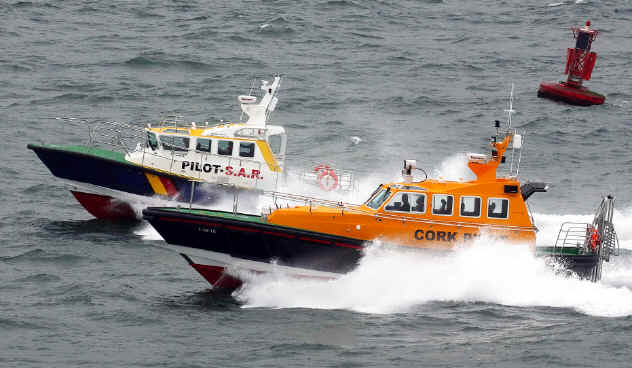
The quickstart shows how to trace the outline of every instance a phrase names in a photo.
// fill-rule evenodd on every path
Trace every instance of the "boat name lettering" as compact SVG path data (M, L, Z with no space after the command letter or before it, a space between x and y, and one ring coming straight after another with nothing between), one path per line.
M191 171L195 171L200 172L217 174L224 173L228 176L234 176L247 178L252 179L263 179L263 177L260 170L254 169L249 169L248 173L244 167L238 169L231 166L222 167L222 165L206 163L202 165L200 162L190 161L182 161L181 166L182 170L186 170L187 168Z
M440 241L447 242L456 242L457 238L458 232L452 232L427 230L425 231L420 229L415 231L414 235L415 239L420 240ZM479 237L479 234L475 233L474 234L468 233L463 233L463 240L470 240L475 237Z
M220 172L221 165L215 165L207 163L200 166L200 162L187 161L183 161L182 164L182 168L183 170L187 168L187 167L192 171L204 172L209 173L211 172L218 173Z
M469 233L464 233L464 240L471 240L480 236L480 234L476 233L473 234Z
M199 232L211 233L216 234L217 232L215 228L211 228L199 226L198 229Z

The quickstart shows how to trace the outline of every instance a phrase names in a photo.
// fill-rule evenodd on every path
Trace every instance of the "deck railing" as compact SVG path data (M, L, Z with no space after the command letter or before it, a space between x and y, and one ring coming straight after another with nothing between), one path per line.
M562 250L557 248L565 248L572 247L579 248L583 250L587 250L587 243L590 239L590 235L592 234L592 224L587 223L564 222L560 228L554 247L554 251L557 251L561 252Z
M91 126L89 131L90 143L92 145L102 145L111 146L123 149L125 152L130 153L137 149L139 143L144 144L146 139L146 136L143 128L133 125L125 123L113 121L106 121L97 123Z
M325 165L314 163L307 163L305 168L289 171L288 174L296 177L301 182L316 186L321 186L325 190L349 192L357 192L359 189L359 185L354 171L342 169L329 165ZM335 186L327 186L327 183L320 183L319 179L322 180L326 180L328 175L329 170L336 178L336 182Z
M597 209L595 216L592 223L584 223L564 222L560 228L556 242L553 248L553 255L565 253L563 248L573 247L578 249L578 254L598 254L601 259L608 261L611 255L617 256L619 253L619 241L612 222L612 218L614 209L614 197L607 195L602 201Z

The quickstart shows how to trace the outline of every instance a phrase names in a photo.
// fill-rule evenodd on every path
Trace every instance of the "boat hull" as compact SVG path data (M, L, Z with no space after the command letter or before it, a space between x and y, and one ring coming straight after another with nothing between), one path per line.
M133 197L136 202L142 203L142 198L151 198L188 203L190 201L200 205L211 204L226 191L216 185L196 182L183 177L162 172L126 161L122 153L84 146L54 146L29 144L27 147L35 152L52 174L68 183L74 196L87 211L97 218L116 220L139 220L138 216L128 198Z
M274 225L264 222L257 216L216 211L202 211L190 210L185 212L159 208L143 209L143 216L175 250L182 254L194 254L207 259L204 264L194 263L193 267L213 285L219 270L211 267L234 268L247 271L268 272L275 268L287 271L290 275L299 277L328 278L351 271L362 257L364 246L363 240L330 235L311 231Z
M189 257L186 254L182 253L181 254L189 264L193 268L216 289L231 291L236 289L242 285L242 281L230 274L226 267L196 263Z
M259 216L216 211L190 209L160 208L151 207L143 210L143 216L158 232L168 244L163 246L182 254L193 268L215 287L232 289L241 285L239 274L231 271L245 271L257 273L273 272L277 268L294 277L334 278L355 268L363 254L363 250L368 241L268 223ZM585 253L577 248L536 247L536 255L545 258L553 265L562 266L565 272L571 272L581 278L596 281L600 279L602 261L597 253ZM193 262L187 255L201 261ZM440 249L427 248L427 251Z
M592 253L580 254L577 248L536 247L536 256L543 257L550 263L557 266L561 266L565 272L570 272L580 278L595 282L600 280L601 274L602 260L598 253Z
M605 96L590 90L584 87L575 87L563 82L547 82L541 83L538 92L538 97L551 99L552 100L565 102L572 105L584 106L597 105L603 104L605 101Z
M129 220L133 220L138 218L132 206L128 203L110 196L96 194L72 190L71 192L78 202L92 215L97 218L112 220L119 220L124 219Z

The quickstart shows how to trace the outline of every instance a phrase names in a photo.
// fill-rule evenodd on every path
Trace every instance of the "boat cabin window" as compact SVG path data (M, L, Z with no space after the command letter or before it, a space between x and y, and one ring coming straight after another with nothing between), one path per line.
M481 209L481 198L473 196L461 196L460 203L460 216L467 217L480 217Z
M426 196L425 194L415 193L414 195L413 193L413 198L411 211L417 213L425 213Z
M433 194L432 209L432 213L435 215L452 215L453 211L452 212L453 206L453 195L437 194Z
M508 212L509 200L501 198L489 198L488 201L487 218L497 218L504 219L508 218Z
M383 189L380 191L367 201L366 205L371 208L374 209L378 209L386 200L390 195L390 189Z
M395 194L385 208L386 211L404 212L408 212L421 213L425 212L425 194L415 193L400 192Z
M217 153L220 155L225 155L232 156L233 148L233 143L234 142L230 141L220 140L222 141L218 141L218 149Z
M270 147L272 152L275 154L279 154L281 152L282 144L282 138L280 134L276 134L278 135L273 135L269 136L268 141Z
M211 151L211 147L212 139L199 138L197 139L196 150L199 151L205 152L209 152Z
M160 139L162 144L163 149L167 150L182 151L188 151L190 138L188 137L177 136L169 135L161 135Z
M239 156L242 157L254 157L255 153L255 143L251 142L240 142L239 149Z
M151 149L155 151L158 147L158 141L156 135L152 132L147 132L147 141L148 145Z

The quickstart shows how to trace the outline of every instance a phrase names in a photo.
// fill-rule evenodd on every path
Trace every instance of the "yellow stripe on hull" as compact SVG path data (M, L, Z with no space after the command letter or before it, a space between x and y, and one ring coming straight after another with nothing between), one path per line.
M146 176L152 188L156 194L168 196L168 193L166 189L158 176L149 173L145 173Z
M262 141L257 141L257 144L271 172L281 172L281 168L276 160L267 143L268 142Z

